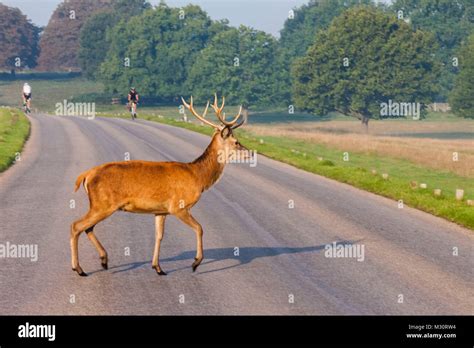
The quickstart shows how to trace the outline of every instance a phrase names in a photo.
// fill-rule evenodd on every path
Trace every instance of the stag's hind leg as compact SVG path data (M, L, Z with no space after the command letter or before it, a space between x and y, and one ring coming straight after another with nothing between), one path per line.
M100 242L95 235L93 231L95 225L85 230L87 236L92 243L98 251L101 262L102 267L106 270L108 269L108 256L106 251L102 244Z
M72 269L77 272L81 276L88 276L82 269L79 264L78 255L78 240L81 233L85 231L93 229L95 225L109 216L116 210L112 210L96 212L91 209L85 216L78 220L74 222L71 226L71 234L70 239L71 253ZM94 236L93 238L98 241Z
M191 214L188 210L182 210L175 215L183 222L189 226L194 230L196 234L197 246L197 250L195 260L192 265L193 273L201 263L203 258L203 243L202 241L203 231L202 227L197 221Z

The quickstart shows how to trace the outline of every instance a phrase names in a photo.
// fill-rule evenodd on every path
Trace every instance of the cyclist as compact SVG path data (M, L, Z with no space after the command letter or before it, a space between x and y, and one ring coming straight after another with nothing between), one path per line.
M32 91L31 86L27 83L25 83L23 87L22 97L23 99L23 105L25 109L25 112L29 113L31 109L31 101Z
M131 112L132 118L133 119L137 117L137 113L136 113L138 101L139 101L139 96L135 88L136 87L132 87L129 92L128 97L129 108Z

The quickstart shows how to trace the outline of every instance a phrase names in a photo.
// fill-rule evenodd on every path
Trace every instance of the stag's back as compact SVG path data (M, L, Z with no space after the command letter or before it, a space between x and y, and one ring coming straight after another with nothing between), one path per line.
M186 163L171 162L127 161L125 162L112 162L95 167L79 176L78 181L84 183L85 189L89 196L91 207L98 204L113 208L131 212L154 213L170 213L181 208L194 205L200 197L202 189L197 185L198 181L190 165Z

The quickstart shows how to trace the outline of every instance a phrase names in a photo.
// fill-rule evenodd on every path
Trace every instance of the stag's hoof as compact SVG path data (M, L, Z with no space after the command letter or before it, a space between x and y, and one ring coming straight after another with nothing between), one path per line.
M107 259L108 258L104 257L99 258L101 259L101 265L104 270L108 270L108 264Z
M72 270L78 273L79 276L83 277L87 277L88 275L82 270L79 271L79 270L73 268Z
M155 266L152 266L153 269L155 269L156 273L161 276L164 275L164 276L168 274L166 273L162 270Z
M200 264L202 260L195 259L197 260L192 264L192 268L193 272L195 272L197 268Z

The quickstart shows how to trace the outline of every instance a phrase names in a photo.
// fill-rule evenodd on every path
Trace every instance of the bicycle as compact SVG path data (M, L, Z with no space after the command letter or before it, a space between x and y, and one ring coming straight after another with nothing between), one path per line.
M30 107L29 107L27 102L24 102L23 105L23 110L26 114L30 114L31 112L31 111Z
M133 120L137 118L137 113L136 111L138 102L134 101L130 101L129 109L130 111L132 120Z

